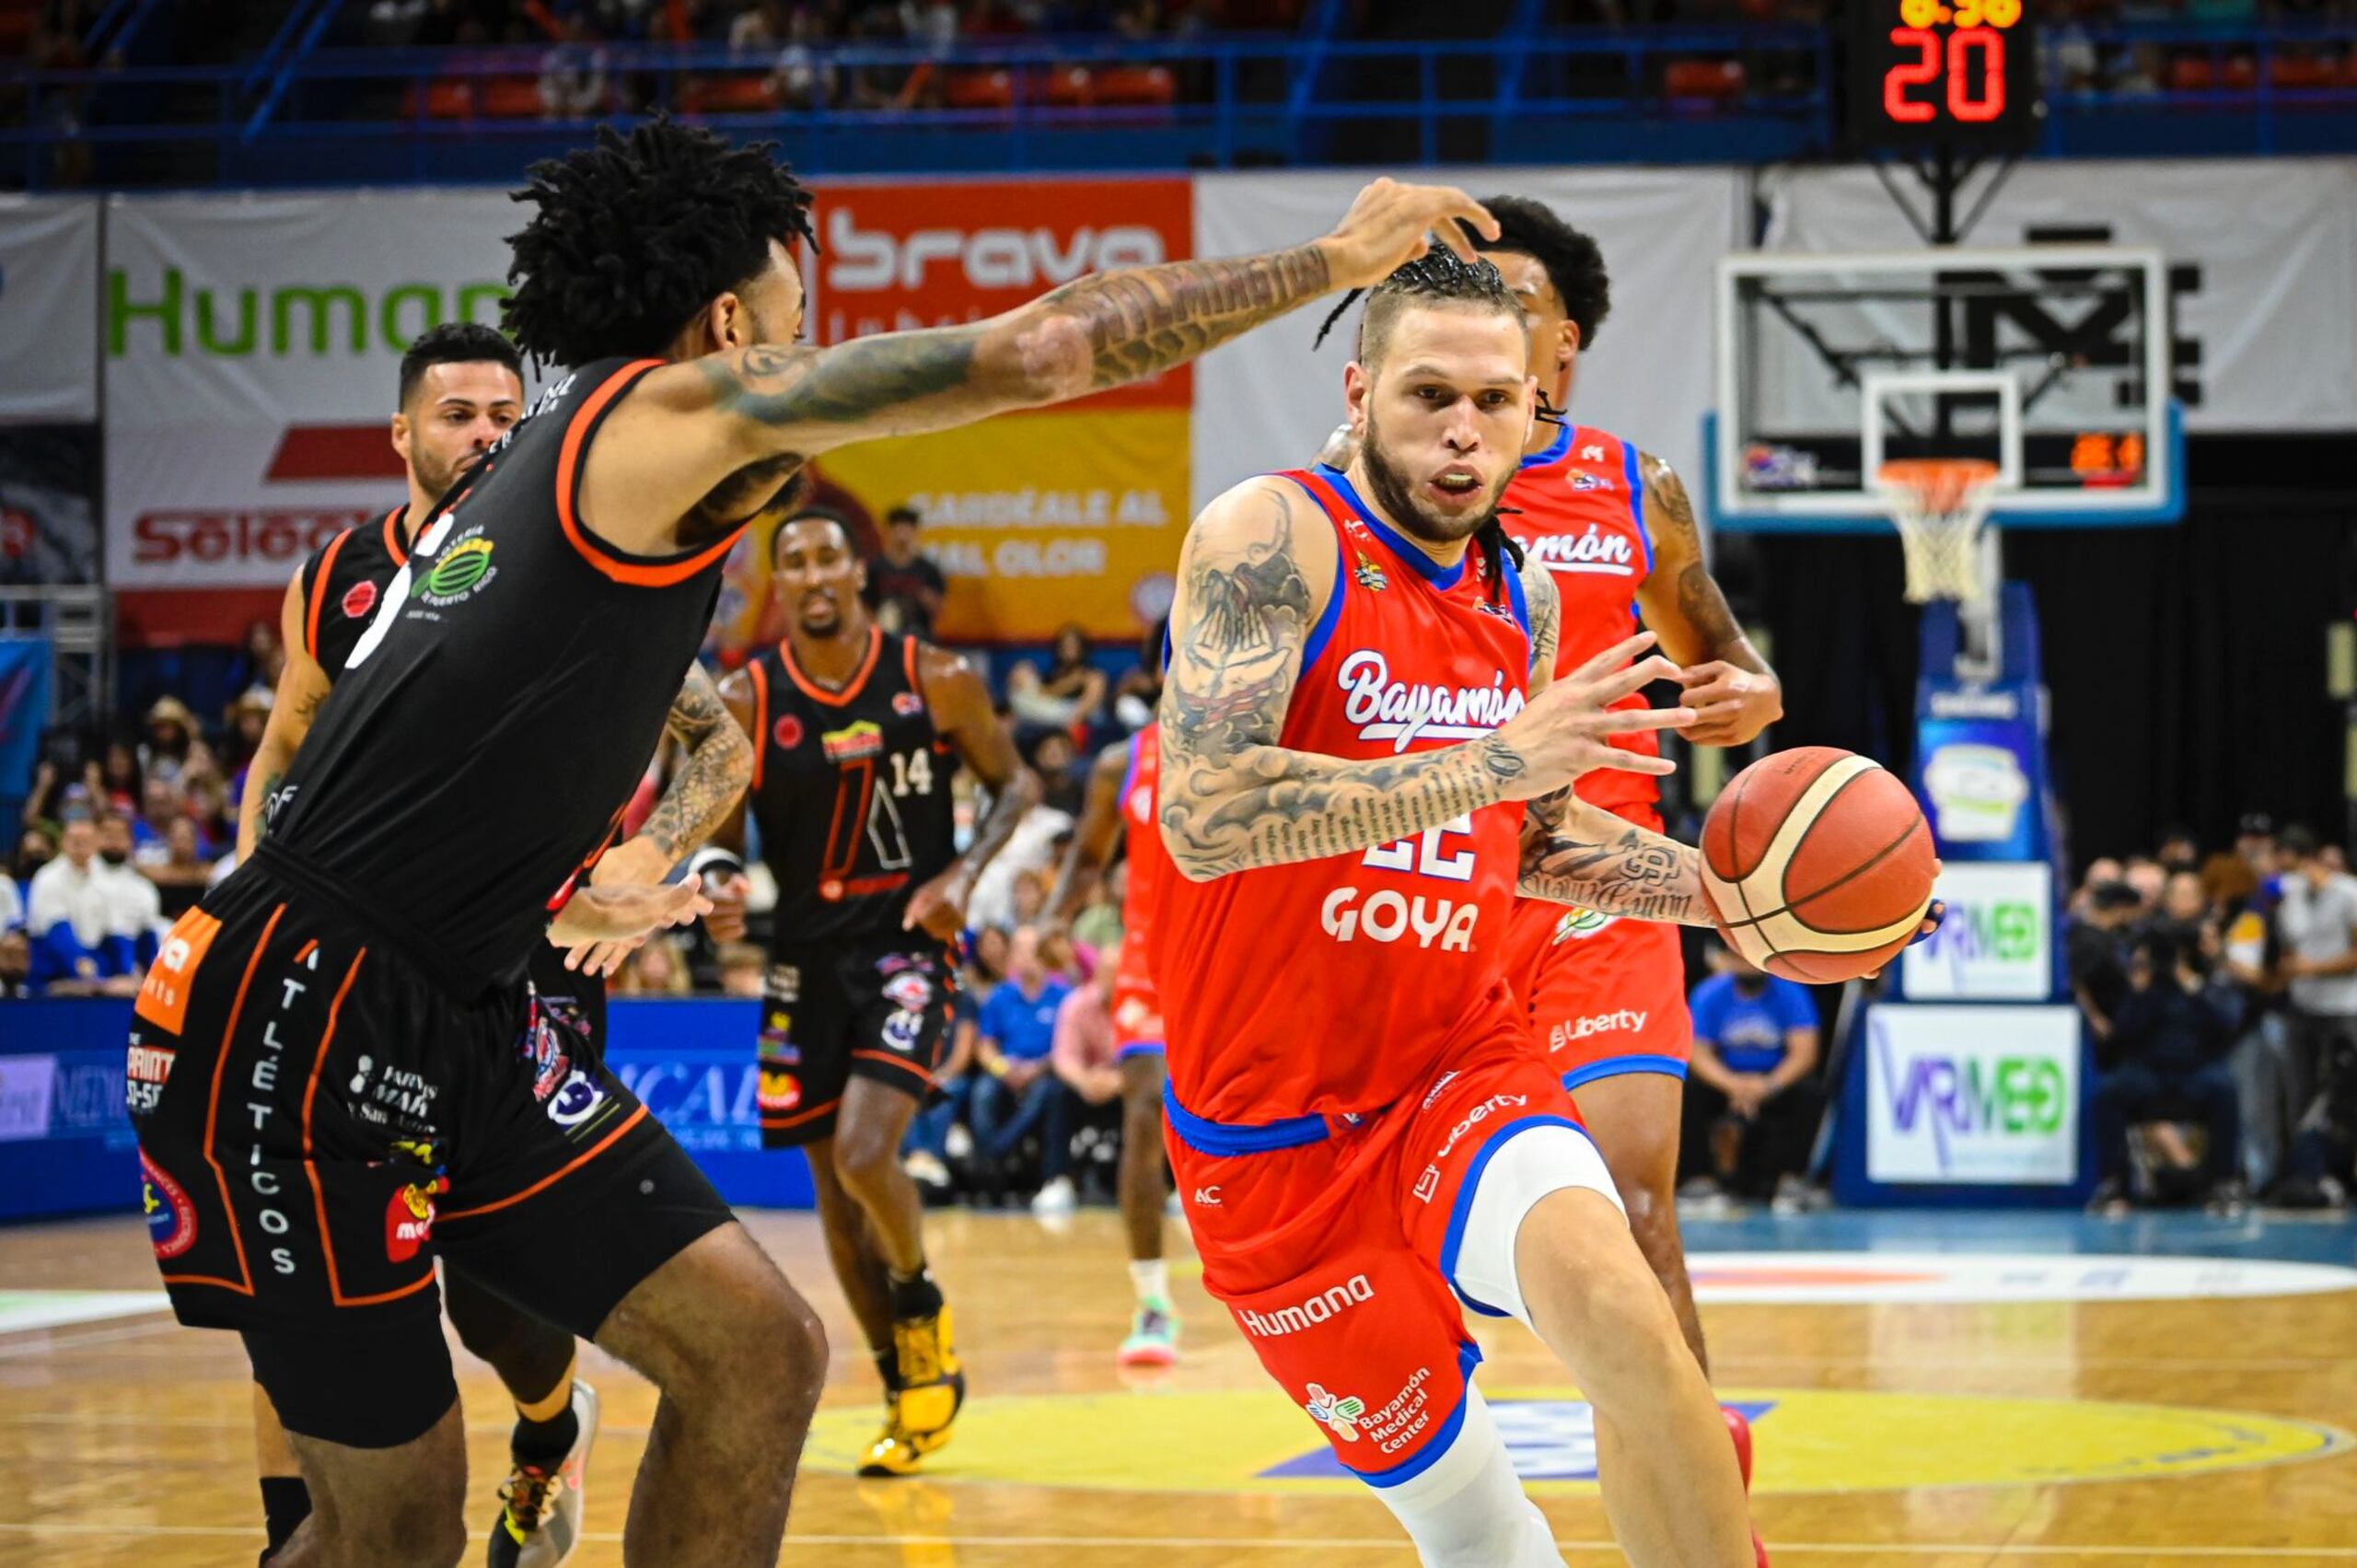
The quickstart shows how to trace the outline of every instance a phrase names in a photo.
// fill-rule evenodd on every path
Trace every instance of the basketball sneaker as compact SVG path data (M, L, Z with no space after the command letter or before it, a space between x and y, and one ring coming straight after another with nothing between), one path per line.
M1722 1413L1736 1455L1743 1486L1747 1494L1751 1487L1753 1473L1753 1439L1747 1417L1736 1409L1722 1406Z
M578 1428L573 1446L554 1464L516 1458L507 1480L501 1485L502 1512L491 1533L487 1561L491 1568L555 1568L569 1557L581 1536L586 1462L599 1425L599 1400L592 1387L576 1377L572 1386L571 1409Z
M1134 1310L1131 1332L1119 1348L1119 1364L1127 1366L1169 1366L1177 1361L1179 1323L1168 1301L1157 1299L1141 1302Z

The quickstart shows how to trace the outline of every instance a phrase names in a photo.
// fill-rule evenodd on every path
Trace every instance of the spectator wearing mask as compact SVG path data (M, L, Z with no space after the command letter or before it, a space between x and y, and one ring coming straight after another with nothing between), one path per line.
M921 512L904 502L887 512L880 553L869 562L865 596L886 634L911 634L929 640L946 598L946 579L935 562L920 549Z
M2123 1213L2128 1202L2131 1128L2164 1119L2189 1118L2204 1125L2209 1138L2199 1182L2217 1209L2235 1210L2244 1205L2239 1144L2240 1099L2224 1058L2234 1040L2238 1007L2231 988L2211 978L2198 947L2168 933L2148 932L2139 940L2129 964L2127 991L2115 1012L2107 1042L2096 1053L2100 1074L2091 1100L2101 1178L2091 1207L2098 1213Z
M85 819L67 822L61 836L59 855L33 876L27 895L27 928L31 945L30 981L37 990L51 995L134 994L138 977L126 946L113 940L114 904L104 863L98 858L99 836L96 825Z
M1052 1072L1068 1092L1052 1099L1045 1130L1052 1164L1058 1147L1068 1151L1078 1122L1093 1110L1113 1108L1111 1116L1100 1114L1089 1119L1117 1127L1122 1085L1110 1004L1118 952L1100 957L1090 979L1069 993L1057 1011L1051 1054ZM1051 1176L1033 1201L1034 1212L1044 1214L1069 1214L1077 1204L1076 1190L1069 1173Z
M995 1191L1007 1184L1007 1166L1026 1137L1042 1126L1062 1086L1052 1072L1051 1053L1058 1012L1072 988L1049 973L1041 954L1039 932L1026 925L1014 931L1009 942L1007 978L981 1005L978 1060L984 1075L974 1086L970 1112L976 1156L985 1180ZM1048 1184L1067 1172L1070 1150L1046 1147L1041 1178Z
M2340 1053L2357 1050L2357 879L2333 868L2314 832L2295 824L2285 829L2275 845L2282 870L2273 916L2282 951L2277 970L2287 991L2299 1102L2305 1109L2327 1068Z
M132 973L138 976L154 958L166 924L162 917L160 895L155 883L132 865L134 845L131 819L123 814L108 814L97 819L99 858L110 905L110 939L126 944Z
M1720 972L1698 986L1689 1000L1693 1047L1685 1103L1688 1147L1706 1152L1718 1188L1745 1197L1794 1199L1824 1106L1813 1079L1819 1054L1818 1017L1806 988L1758 970L1737 955L1721 948L1713 956Z
M2129 960L2132 929L2142 907L2141 899L2124 881L2102 883L2088 890L2086 914L2073 922L2066 936L2066 963L2073 991L2097 1040L2108 1039L2114 1015L2127 993Z
M2093 909L2092 897L2095 888L2120 880L2124 868L2119 861L2111 857L2099 857L2088 865L2082 883L2070 899L2068 913L2074 920L2085 918Z

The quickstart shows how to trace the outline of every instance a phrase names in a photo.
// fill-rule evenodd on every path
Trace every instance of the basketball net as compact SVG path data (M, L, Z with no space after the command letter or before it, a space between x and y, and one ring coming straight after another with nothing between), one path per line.
M1971 459L1920 459L1884 462L1875 477L1902 541L1905 567L1905 598L1914 604L1946 598L1979 607L1988 600L1992 585L1983 566L1981 542L1994 498L1992 486L2001 470L1995 463Z

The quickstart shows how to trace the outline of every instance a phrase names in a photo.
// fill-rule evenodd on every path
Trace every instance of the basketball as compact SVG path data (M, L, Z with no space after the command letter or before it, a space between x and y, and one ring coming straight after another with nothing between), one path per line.
M1907 784L1870 759L1830 747L1809 747L1775 753L1745 769L1721 794L1707 817L1702 838L1702 883L1721 935L1740 957L1766 972L1805 983L1834 983L1876 972L1913 939L1931 900L1937 861L1932 833Z

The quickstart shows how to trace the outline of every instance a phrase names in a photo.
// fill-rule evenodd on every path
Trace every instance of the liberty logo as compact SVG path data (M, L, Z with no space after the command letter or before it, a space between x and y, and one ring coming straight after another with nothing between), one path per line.
M1307 1387L1308 1399L1304 1407L1313 1419L1327 1426L1341 1439L1353 1443L1361 1439L1356 1422L1365 1413L1365 1403L1355 1396L1332 1396L1318 1384L1311 1383Z

